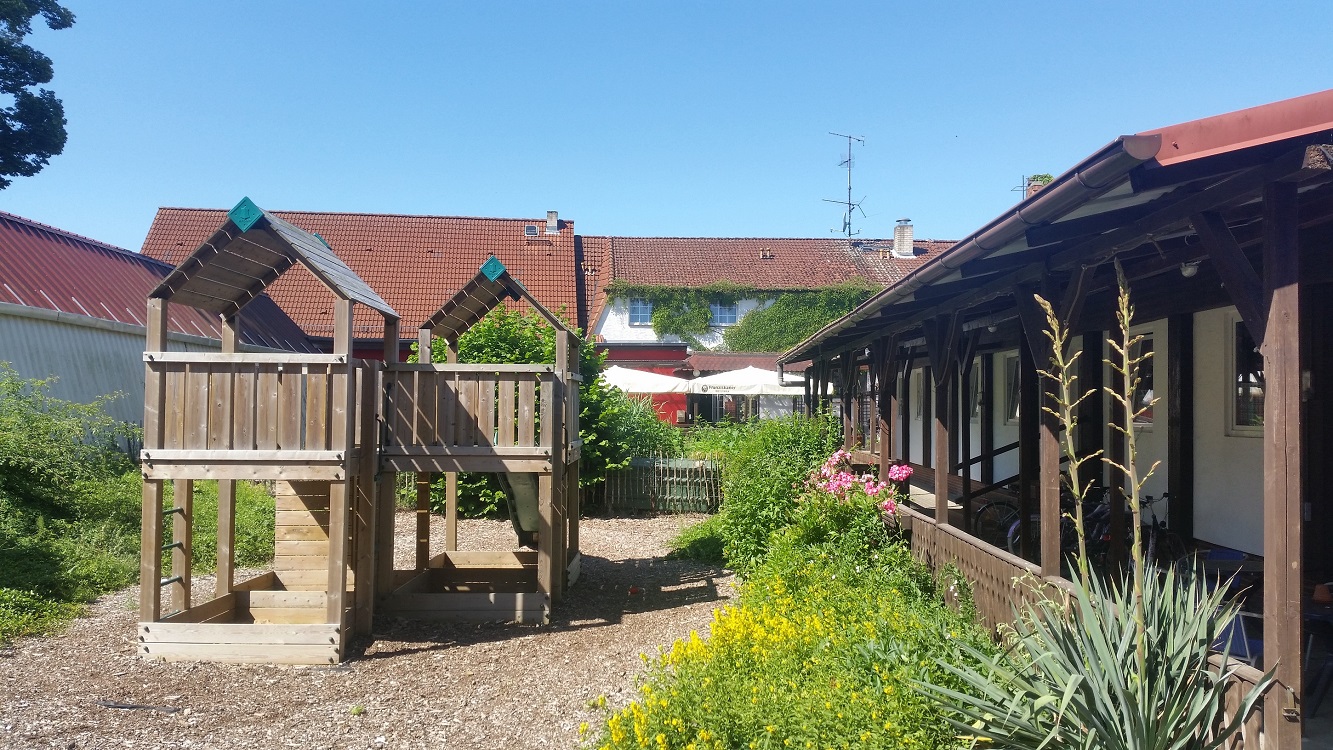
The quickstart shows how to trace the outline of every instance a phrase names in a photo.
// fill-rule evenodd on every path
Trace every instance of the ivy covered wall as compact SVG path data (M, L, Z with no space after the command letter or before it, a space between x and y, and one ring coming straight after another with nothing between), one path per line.
M613 302L637 298L647 300L652 306L651 320L653 333L660 339L674 335L694 348L706 348L701 340L717 329L712 326L710 303L739 304L749 300L759 301L760 306L740 319L737 324L722 329L723 348L730 351L747 352L780 352L803 340L823 326L850 311L879 289L866 281L859 279L846 283L819 289L787 290L765 290L723 281L695 288L640 285L614 283L607 288L608 299Z

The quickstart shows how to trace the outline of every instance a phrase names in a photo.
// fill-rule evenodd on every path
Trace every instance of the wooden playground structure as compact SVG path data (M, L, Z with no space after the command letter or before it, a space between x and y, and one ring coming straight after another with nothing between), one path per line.
M538 303L495 257L418 331L423 364L398 363L399 319L394 311L317 237L243 200L228 213L227 221L149 295L146 361L139 652L155 659L308 664L338 663L353 635L368 635L375 613L414 618L541 622L578 575L579 339L560 319ZM238 317L246 304L299 262L335 296L332 354L238 353ZM525 302L552 324L556 337L556 361L542 365L457 364L457 337L507 299ZM458 471L498 473L507 492L518 540L533 549L458 551L456 477ZM275 555L272 570L238 582L234 557L236 481L272 481L276 499ZM198 597L191 580L194 482L218 481L217 577L212 597ZM221 353L167 352L167 307L172 301L221 315L225 326ZM416 474L416 549L412 568L394 569L395 478L402 471ZM353 314L358 303L382 318L385 362L353 358ZM441 553L431 556L430 484L442 474L446 488L446 532ZM448 362L429 362L433 338L446 342Z

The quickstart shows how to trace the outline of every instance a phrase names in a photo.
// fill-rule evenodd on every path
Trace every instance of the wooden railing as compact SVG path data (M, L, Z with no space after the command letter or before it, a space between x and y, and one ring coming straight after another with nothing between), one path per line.
M384 415L383 455L398 470L411 470L409 459L437 460L444 457L469 463L467 470L502 470L515 471L538 471L552 458L555 439L551 433L555 420L548 416L549 405L555 403L556 373L552 365L397 364L386 367L383 383ZM570 411L578 408L577 397L564 399L563 425L573 424ZM561 437L568 440L571 436L562 430Z
M1241 699L1261 680L1263 675L1258 669L1232 659L1227 666L1234 671L1232 686L1226 696L1226 707L1229 714L1234 715L1239 709ZM1262 739L1264 724L1264 700L1261 699L1252 714L1248 717L1239 733L1233 736L1226 746L1230 750L1257 750L1263 746ZM1210 662L1215 669L1223 668L1223 660L1220 654L1215 654L1210 658ZM1275 695L1271 689L1268 696Z
M954 526L936 524L933 518L909 508L900 507L901 523L909 534L913 555L937 572L948 563L954 565L971 585L977 613L989 629L1013 621L1016 610L1025 602L1034 603L1043 597L1056 599L1070 584L1065 578L1041 577L1039 566L968 535ZM1226 707L1233 716L1239 709L1241 699L1263 676L1258 669L1232 660L1228 666L1234 670L1233 687L1227 694ZM1232 738L1227 747L1231 750L1249 750L1260 748L1263 729L1263 701L1247 719L1240 733ZM1215 668L1222 668L1222 656L1216 654L1210 659Z
M971 586L978 614L989 628L1013 621L1015 609L1024 601L1035 602L1045 593L1047 597L1056 595L1055 589L1068 584L1061 579L1043 579L1038 566L1006 551L970 536L952 525L938 524L929 516L900 505L902 524L909 531L913 555L936 571L946 564L955 565Z
M327 478L339 478L355 441L351 400L339 406L336 402L356 386L356 374L364 369L363 377L373 377L373 371L362 366L366 363L341 355L273 354L238 354L150 352L143 355L149 372L157 376L149 381L160 383L160 394L147 393L148 411L156 411L158 428L149 431L146 423L144 444L140 454L149 477L169 478L183 466L230 462L234 465L245 463L327 464ZM226 469L209 468L209 478L259 478L263 472L230 475Z

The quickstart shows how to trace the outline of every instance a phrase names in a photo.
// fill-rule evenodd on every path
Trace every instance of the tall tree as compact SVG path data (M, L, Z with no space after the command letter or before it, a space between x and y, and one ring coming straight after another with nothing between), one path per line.
M32 20L39 14L51 30L70 28L75 19L74 14L54 0L0 0L0 95L11 97L8 107L0 107L0 190L11 185L10 177L34 175L45 166L50 158L62 152L67 139L63 106L51 91L40 88L33 92L32 88L51 81L53 74L52 60L23 41L32 30Z

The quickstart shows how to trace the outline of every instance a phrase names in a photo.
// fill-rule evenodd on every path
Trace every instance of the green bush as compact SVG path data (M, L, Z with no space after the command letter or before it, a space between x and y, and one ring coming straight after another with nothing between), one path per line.
M101 595L133 583L138 577L142 478L131 460L114 445L119 438L135 438L135 428L115 423L102 408L109 397L84 405L50 397L51 380L22 379L7 363L0 363L0 641L47 632L78 613L82 605ZM237 560L240 565L259 565L273 558L274 500L258 486L238 483ZM201 570L212 569L216 547L216 482L196 483L194 550Z
M681 430L661 420L650 398L629 395L613 388L606 401L605 412L605 423L608 427L607 438L611 444L620 447L629 458L676 458L684 456L684 438Z
M668 557L675 559L687 559L709 564L723 565L725 561L720 516L714 515L701 522L685 527L669 544L670 552Z
M236 484L235 539L234 557L237 567L259 567L273 560L275 546L275 502L273 497L262 485L238 480ZM194 486L192 535L192 570L201 573L213 572L216 568L218 516L217 481L195 481ZM168 508L174 503L172 485L168 484L168 491L164 506Z
M747 573L760 563L766 553L770 535L791 522L797 498L808 475L834 451L841 437L834 418L822 416L813 418L794 415L783 419L761 420L733 433L726 433L730 444L723 462L723 501L720 511L723 541L728 565L742 573Z
M769 553L747 579L738 604L717 611L707 639L694 632L652 661L635 703L611 715L597 735L597 747L724 748L834 747L838 748L961 747L942 710L914 689L915 680L947 678L943 666L963 659L962 643L986 655L995 649L983 632L970 624L970 612L955 612L944 606L935 580L902 543L889 538L878 509L868 500L844 503L825 497L806 496L792 510L792 524L773 535Z

